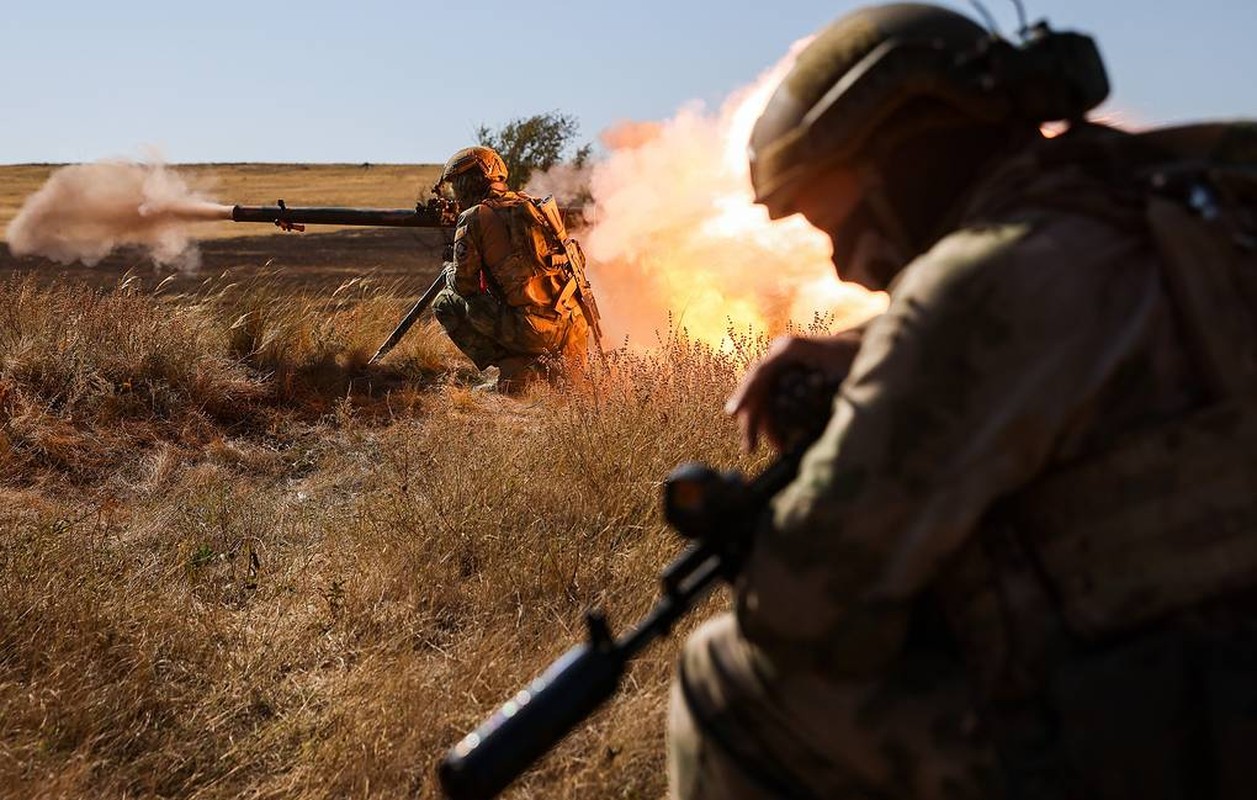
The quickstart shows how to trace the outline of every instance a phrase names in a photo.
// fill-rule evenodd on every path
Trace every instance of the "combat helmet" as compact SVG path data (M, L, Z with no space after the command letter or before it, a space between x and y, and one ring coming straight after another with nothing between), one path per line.
M458 176L475 170L490 184L503 183L507 180L508 172L505 162L499 154L491 148L483 146L474 146L461 149L452 155L446 163L440 177L436 183L438 186Z
M842 17L823 30L802 51L754 126L749 145L751 175L757 201L766 205L773 216L792 214L792 198L819 172L838 164L861 162L874 150L888 154L903 141L964 120L976 125L1037 124L1053 120L1079 119L1108 95L1108 81L1094 41L1082 34L1051 31L1044 22L1023 26L1021 42L1011 43L960 14L931 4L901 3L863 8Z

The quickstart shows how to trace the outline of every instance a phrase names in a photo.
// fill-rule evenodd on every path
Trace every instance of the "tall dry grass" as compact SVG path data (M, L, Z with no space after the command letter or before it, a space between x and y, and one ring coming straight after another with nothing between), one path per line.
M362 366L402 308L365 285L351 285L329 298L273 296L266 287L214 282L193 296L176 298L17 281L0 285L0 419L5 441L0 508L0 794L7 797L437 797L433 767L444 749L581 636L581 611L594 604L607 607L614 625L627 625L654 601L656 575L680 547L660 520L658 484L676 462L693 458L749 467L735 452L733 430L718 412L745 356L722 356L673 334L650 356L619 353L595 369L584 392L565 394L542 388L519 400L471 390L472 374L433 328L415 331L381 370ZM663 793L664 705L675 643L655 647L633 668L626 690L512 791L515 797L658 797Z

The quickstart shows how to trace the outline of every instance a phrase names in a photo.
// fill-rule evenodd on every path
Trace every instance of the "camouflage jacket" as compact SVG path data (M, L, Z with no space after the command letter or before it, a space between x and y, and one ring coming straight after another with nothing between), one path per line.
M811 665L834 674L862 674L876 669L900 650L912 600L947 573L993 503L1074 456L1096 450L1125 432L1180 415L1199 401L1197 384L1162 281L1157 251L1137 218L1143 207L1112 185L1067 162L1045 167L1039 156L1055 146L1048 141L1006 164L973 193L957 227L904 269L892 288L889 310L869 327L855 364L837 396L828 429L803 460L799 477L775 502L772 524L757 541L738 584L738 613L744 632L774 660Z

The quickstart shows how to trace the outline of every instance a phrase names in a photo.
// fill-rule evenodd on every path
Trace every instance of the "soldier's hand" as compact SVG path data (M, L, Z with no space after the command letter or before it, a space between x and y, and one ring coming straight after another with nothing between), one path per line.
M785 394L809 390L796 384L800 377L807 383L823 387L836 388L846 376L859 348L861 339L860 331L852 329L831 337L781 337L774 341L765 357L750 369L726 404L725 412L736 417L740 429L743 448L749 452L755 449L761 437L780 450L792 444L801 430L816 424L817 420L801 420L786 410L789 406L779 401ZM828 403L823 413L828 414Z

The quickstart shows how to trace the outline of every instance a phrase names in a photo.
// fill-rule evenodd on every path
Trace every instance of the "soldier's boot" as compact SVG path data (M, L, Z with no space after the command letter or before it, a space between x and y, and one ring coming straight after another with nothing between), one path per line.
M496 392L498 389L498 384L500 373L496 367L491 366L482 371L480 381L472 386L472 391L483 392Z
M518 395L523 393L531 386L548 381L545 368L536 357L526 356L514 356L502 359L498 362L499 374L497 385L497 390L503 394L512 395Z

